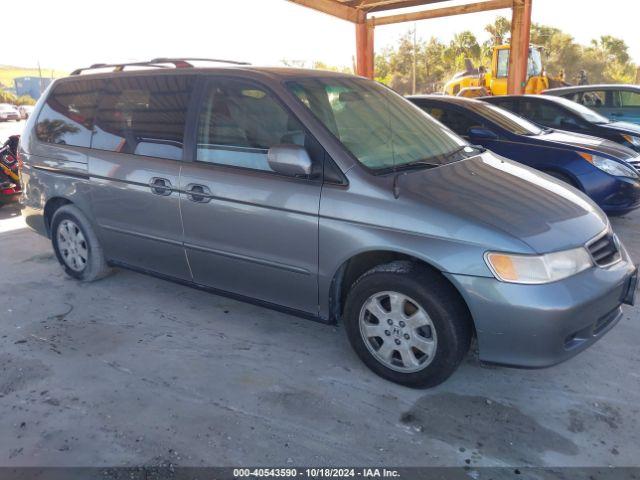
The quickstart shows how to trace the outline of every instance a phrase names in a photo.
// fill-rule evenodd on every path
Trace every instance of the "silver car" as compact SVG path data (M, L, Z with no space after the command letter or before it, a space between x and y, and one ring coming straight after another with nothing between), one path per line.
M117 265L327 323L342 322L356 354L379 376L412 387L431 387L444 381L455 371L476 337L481 361L523 367L544 367L563 361L594 343L619 321L624 303L633 303L637 270L600 209L585 195L553 178L472 145L392 91L369 80L337 73L243 66L193 68L186 60L162 62L183 67L129 71L121 65L111 72L80 71L53 84L39 102L21 141L24 216L31 227L50 238L56 255L67 274L81 281L97 281Z
M13 120L17 121L21 120L21 114L14 105L4 103L6 104L0 104L0 121L6 121Z

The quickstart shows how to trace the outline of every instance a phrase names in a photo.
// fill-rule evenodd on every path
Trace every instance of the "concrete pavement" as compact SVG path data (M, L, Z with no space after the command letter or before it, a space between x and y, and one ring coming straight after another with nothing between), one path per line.
M0 208L0 287L4 297L0 305L0 466L233 465L526 466L636 466L640 434L640 308L627 308L619 325L591 348L564 364L542 371L481 367L471 353L456 374L442 386L425 392L407 389L380 379L365 368L351 350L342 327L325 326L124 270L95 284L81 284L66 277L54 257L48 241L26 229L13 206ZM640 259L640 216L638 212L612 222L635 259Z

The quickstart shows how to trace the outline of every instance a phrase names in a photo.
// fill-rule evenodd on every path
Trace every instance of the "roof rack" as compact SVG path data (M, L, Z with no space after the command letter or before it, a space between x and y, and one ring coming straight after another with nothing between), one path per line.
M123 71L127 67L136 67L171 68L166 64L171 64L175 68L192 68L195 66L190 62L203 62L220 63L236 65L250 65L250 63L237 61L217 59L199 58L157 58L147 61L111 64L101 63L94 64L88 67L75 69L70 75L79 75L84 72L89 70L111 68L113 72L118 72Z
M250 62L237 61L220 59L200 58L157 58L150 61L152 63L169 63L174 64L176 68L193 67L192 62L203 62L220 63L236 65L250 65Z

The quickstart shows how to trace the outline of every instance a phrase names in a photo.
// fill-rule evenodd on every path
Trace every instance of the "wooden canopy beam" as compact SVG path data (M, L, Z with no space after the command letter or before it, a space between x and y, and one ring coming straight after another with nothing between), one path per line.
M524 94L527 78L528 60L529 56L532 0L514 0L513 3L509 65L509 70L507 82L507 90L508 94Z
M315 10L355 23L360 23L364 21L366 15L362 11L331 0L287 0L289 1Z
M465 14L508 8L512 8L514 0L489 0L485 1L456 6L446 7L414 12L379 17L375 17L369 20L375 26L401 23L406 22Z
M356 74L365 77L373 79L374 77L374 26L367 21L356 24Z
M368 13L418 6L423 6L427 4L439 3L448 0L349 0L347 1L342 1L342 3L354 8L357 8Z
M466 4L384 16L367 19L367 13L438 3L447 0L287 0L291 2L355 23L356 33L356 74L370 78L374 77L374 30L376 26L481 12L500 9L512 8L511 50L509 64L508 93L523 93L527 79L527 71L529 52L532 0L479 0Z

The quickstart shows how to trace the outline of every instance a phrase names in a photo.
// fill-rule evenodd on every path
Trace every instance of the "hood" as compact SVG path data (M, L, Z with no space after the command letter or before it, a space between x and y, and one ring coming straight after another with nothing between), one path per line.
M587 153L600 153L618 159L627 161L634 158L638 155L634 150L612 141L592 136L559 130L554 130L553 132L533 138L543 141L552 142L560 145L557 146L569 146L577 149L591 151Z
M467 223L490 229L527 245L535 252L544 253L576 247L584 244L608 227L608 218L590 199L580 192L553 178L521 164L499 157L489 151L481 155L434 169L413 172L398 178L401 196L407 195L433 210L448 214L449 222L461 225Z
M605 128L617 131L621 133L626 133L638 136L640 136L640 125L628 122L619 121L621 122L614 122L603 124L599 124L599 126Z

